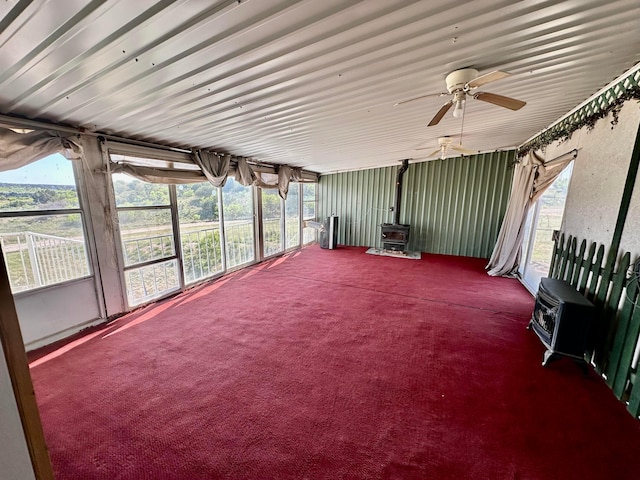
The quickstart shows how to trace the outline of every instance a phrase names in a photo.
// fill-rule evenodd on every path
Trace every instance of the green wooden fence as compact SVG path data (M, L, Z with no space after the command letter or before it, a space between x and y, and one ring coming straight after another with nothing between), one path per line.
M633 363L640 332L640 301L638 280L630 274L631 255L628 251L618 259L618 255L607 255L608 261L603 265L605 249L603 245L597 246L595 242L587 246L587 241L583 239L578 248L577 238L561 234L555 243L553 256L549 272L550 277L567 281L593 303L596 309L596 317L591 334L587 358L612 389L617 398L626 403L630 413L637 419L640 414L640 381L637 377L637 365Z

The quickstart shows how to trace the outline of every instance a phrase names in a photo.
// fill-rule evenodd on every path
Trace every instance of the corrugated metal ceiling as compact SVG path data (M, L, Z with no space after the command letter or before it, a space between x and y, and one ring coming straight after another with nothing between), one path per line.
M6 0L0 6L0 112L83 127L90 130L181 147L198 147L326 172L390 165L403 158L418 158L430 152L415 147L437 147L437 136L460 134L461 120L447 114L437 127L425 127L445 99L436 97L392 107L399 100L444 89L444 75L457 68L472 67L484 73L498 68L514 74L481 89L525 100L528 105L516 112L473 100L467 101L463 144L469 149L484 151L518 145L571 109L640 60L640 2L636 0L509 1L485 0L447 2L431 0L264 0L174 1Z

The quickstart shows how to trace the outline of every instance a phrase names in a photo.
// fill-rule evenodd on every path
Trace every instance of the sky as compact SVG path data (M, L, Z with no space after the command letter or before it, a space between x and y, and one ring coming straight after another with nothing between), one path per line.
M55 154L15 170L0 172L0 183L35 184L60 185L75 185L72 166L70 161L60 154Z

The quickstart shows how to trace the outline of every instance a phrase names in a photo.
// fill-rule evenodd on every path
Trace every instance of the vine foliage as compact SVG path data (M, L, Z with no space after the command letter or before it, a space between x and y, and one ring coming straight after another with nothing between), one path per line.
M635 100L640 101L640 85L629 86L605 107L599 109L588 115L584 115L581 117L574 115L575 120L570 117L543 132L532 140L518 148L517 159L524 157L529 151L542 150L548 145L556 141L563 142L568 140L576 130L587 127L588 132L592 130L600 119L607 117L611 114L611 128L613 129L618 124L620 112L624 103L629 100Z

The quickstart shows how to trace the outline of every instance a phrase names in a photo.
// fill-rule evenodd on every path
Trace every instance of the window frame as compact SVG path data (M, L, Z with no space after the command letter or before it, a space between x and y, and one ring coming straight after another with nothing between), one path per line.
M55 288L61 287L84 281L91 278L98 278L95 274L97 261L96 262L95 243L91 233L93 228L89 228L90 216L86 214L86 206L85 201L86 191L83 177L77 164L78 160L67 160L71 164L78 203L77 207L66 209L26 210L18 210L14 211L0 212L0 219L7 218L37 217L46 216L77 214L80 216L88 273L78 277L46 285L38 286L15 292L11 291L14 298L19 298ZM30 165L46 159L49 155L29 164ZM101 288L97 288L97 292L101 292Z
M262 219L262 188L255 186L249 187L252 197L253 257L251 261L230 267L227 257L227 225L226 225L223 188L217 186L223 270L187 284L184 271L184 254L182 247L176 185L165 184L169 189L169 205L117 207L112 175L109 171L110 197L115 212L127 210L169 209L171 213L174 245L174 255L125 267L120 228L117 226L114 240L116 253L119 265L123 300L128 311L173 295L177 293L262 261L273 258L316 242L317 238L312 242L304 243L304 185L312 182L291 182L299 188L299 245L286 249L286 210L285 201L280 197L280 207L281 211L280 224L281 250L266 257L264 253L264 231ZM138 304L130 305L126 289L124 271L170 260L177 261L179 284L176 288ZM192 164L188 154L184 152L165 150L156 150L152 148L112 142L106 142L105 155L107 163L113 163L112 155L180 164ZM316 186L313 201L317 219L318 195L317 182L313 182ZM118 159L117 162L126 162L126 159Z
M317 243L318 240L317 235L317 231L314 230L314 239L309 242L305 243L304 238L304 231L309 227L305 227L305 221L308 220L318 221L318 182L301 182L300 185L301 189L300 196L300 216L301 224L300 233L301 239L300 244L300 248ZM314 215L313 219L304 219L304 204L310 202L314 202ZM315 187L314 188L314 200L305 200L304 197L305 185L311 185L312 183Z
M566 208L566 202L573 173L574 163L572 160L563 170L544 193L542 194L530 208L527 214L523 228L530 222L527 238L523 238L523 244L521 247L522 257L517 272L522 284L533 294L537 292L539 285L538 275L531 272L532 266L531 262L535 245L536 237L539 227L540 213L543 206L543 199L549 192L555 182L570 168L569 180L569 184L563 200L563 208L560 223L560 228L563 225ZM526 243L526 250L524 247Z
M176 225L178 212L176 202L175 185L161 184L168 189L169 197L168 204L160 205L136 206L117 206L117 202L113 178L114 174L110 173L109 177L110 187L110 195L113 202L115 214L117 219L115 233L118 238L114 238L114 242L119 265L119 273L121 281L121 287L122 297L128 311L167 297L184 290L185 286L179 235ZM165 256L142 262L134 263L127 265L125 259L121 227L120 229L119 212L151 211L149 210L169 210L170 221L174 251L172 255ZM177 269L177 286L158 295L149 297L138 303L132 303L129 298L127 290L127 272L170 261L176 261ZM126 155L109 151L107 161L111 161L111 154ZM135 181L142 181L135 178Z

